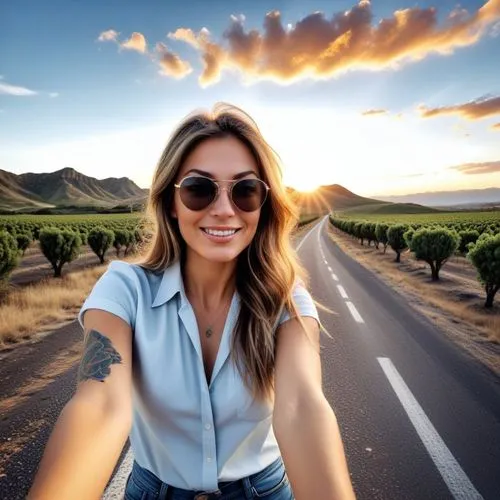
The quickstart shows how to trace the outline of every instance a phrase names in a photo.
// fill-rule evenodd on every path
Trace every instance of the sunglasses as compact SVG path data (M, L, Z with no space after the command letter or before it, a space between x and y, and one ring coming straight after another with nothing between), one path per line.
M219 182L228 182L229 187L228 190L229 197L235 207L245 212L252 212L261 208L267 198L267 194L270 189L262 180L253 178L249 179L216 181L204 176L189 176L182 179L179 184L174 184L175 188L179 189L181 201L189 210L198 211L208 208L220 196L220 189Z

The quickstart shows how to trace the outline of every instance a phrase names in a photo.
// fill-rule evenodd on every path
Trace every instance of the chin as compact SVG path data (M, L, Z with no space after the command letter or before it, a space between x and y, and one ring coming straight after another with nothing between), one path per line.
M214 252L212 253L205 253L201 254L204 259L211 262L218 263L227 263L236 261L240 253L230 252L232 253L220 253Z

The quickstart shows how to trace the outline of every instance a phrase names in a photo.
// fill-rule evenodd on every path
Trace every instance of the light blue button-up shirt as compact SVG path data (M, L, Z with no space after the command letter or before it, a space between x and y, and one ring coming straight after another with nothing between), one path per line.
M253 400L230 357L231 336L238 316L240 296L234 293L224 328L210 383L207 384L197 323L194 312L186 296L179 261L172 265L162 273L153 273L133 264L114 259L96 283L79 311L78 319L83 329L83 313L92 308L110 311L131 325L133 333L133 420L130 441L135 460L167 484L185 489L210 491L217 489L218 482L236 480L260 471L281 455L272 427L272 405ZM301 315L318 318L317 310L308 291L298 283L294 290L294 298ZM277 324L291 318L285 310Z

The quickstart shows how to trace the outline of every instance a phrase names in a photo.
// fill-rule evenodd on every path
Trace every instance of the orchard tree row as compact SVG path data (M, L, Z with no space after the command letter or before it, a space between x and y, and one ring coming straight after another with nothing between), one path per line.
M439 280L439 271L449 258L456 254L465 256L474 266L478 273L478 279L485 289L486 295L485 307L489 308L493 306L494 296L500 288L500 231L488 224L481 233L476 229L451 227L438 224L413 224L374 222L330 216L330 223L336 228L360 240L362 246L366 240L369 246L373 243L378 250L381 244L384 254L388 245L396 254L395 262L400 262L401 253L406 250L413 252L417 260L422 260L430 265L432 280Z
M109 249L114 247L118 258L122 249L124 256L136 251L138 246L148 237L143 228L137 227L130 229L110 229L103 226L92 227L88 233L80 228L72 229L49 226L39 230L37 237L40 249L51 265L54 271L54 277L60 277L65 264L73 261L80 256L82 245L88 245L97 256L102 264ZM23 232L17 232L13 235L5 230L0 230L0 287L4 289L12 271L19 265L19 261L28 246L35 240L34 235L26 228Z
M14 237L19 234L27 234L32 236L32 241L39 240L40 231L44 228L51 227L78 232L82 235L88 234L91 230L97 226L106 228L114 231L119 230L127 230L132 231L137 227L142 225L140 216L136 214L117 214L93 215L53 215L49 216L37 215L28 215L0 216L0 231L4 230Z

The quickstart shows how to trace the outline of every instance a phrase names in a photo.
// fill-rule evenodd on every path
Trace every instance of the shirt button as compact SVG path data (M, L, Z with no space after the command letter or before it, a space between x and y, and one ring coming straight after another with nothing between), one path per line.
M207 457L207 459L206 459L209 464L212 460L212 458L211 457Z
M211 424L207 423L205 425L205 429L208 430L212 429L211 428Z

